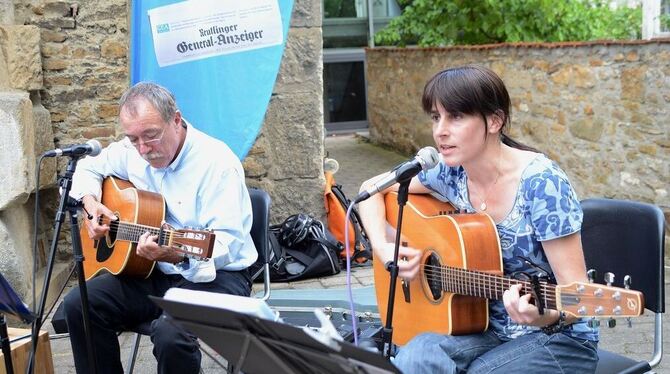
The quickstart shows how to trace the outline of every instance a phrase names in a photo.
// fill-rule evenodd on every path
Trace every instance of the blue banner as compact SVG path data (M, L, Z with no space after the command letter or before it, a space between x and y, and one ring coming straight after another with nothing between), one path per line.
M177 50L181 53L202 53L186 61L166 64L163 59L160 67L154 41L161 33L177 31L187 23L183 20L172 25L165 23L157 25L152 29L148 13L156 12L156 8L179 3L199 14L207 13L202 7L212 2L195 0L185 2L176 0L144 0L132 2L131 31L131 84L141 81L153 81L166 87L175 94L178 105L184 116L192 125L206 133L225 142L241 160L246 156L258 136L269 102L278 72L288 32L294 0L273 0L278 2L283 40L280 45L260 46L250 50L238 46L262 39L264 32L230 22L222 23L213 18L205 19L206 26L199 28L197 38L182 41L169 50ZM219 12L221 19L241 19L245 21L254 16L250 13L226 14ZM202 52L217 44L223 52L206 54Z

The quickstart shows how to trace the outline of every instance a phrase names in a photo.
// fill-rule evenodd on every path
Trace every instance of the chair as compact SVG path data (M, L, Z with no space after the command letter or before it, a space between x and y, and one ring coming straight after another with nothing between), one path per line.
M654 205L631 201L608 199L586 199L581 202L584 218L581 234L587 269L595 269L601 277L606 271L616 274L614 286L623 287L623 277L629 274L632 280L631 289L642 291L645 301L645 308L654 313L655 319L654 332L653 355L649 361L637 361L615 353L598 349L599 361L596 373L644 373L660 363L663 351L662 326L662 314L665 310L664 289L664 216L662 211Z
M264 280L264 291L263 296L253 295L265 301L269 299L270 295L270 269L269 260L271 256L271 251L269 239L270 210L271 200L270 196L264 190L251 188L249 191L251 199L253 215L253 221L251 229L251 235L258 253L258 261L250 268L252 280L256 279L263 272Z
M253 216L253 220L250 234L258 253L258 260L250 269L252 281L263 273L264 279L264 291L261 297L255 296L263 300L268 300L270 296L270 277L268 260L270 256L271 249L269 243L268 231L270 219L270 211L271 199L267 192L261 189L249 188L249 192L251 201ZM131 356L129 359L127 367L127 373L132 374L136 360L140 341L142 335L150 335L151 331L151 322L146 322L136 326L130 330L136 334L133 344Z

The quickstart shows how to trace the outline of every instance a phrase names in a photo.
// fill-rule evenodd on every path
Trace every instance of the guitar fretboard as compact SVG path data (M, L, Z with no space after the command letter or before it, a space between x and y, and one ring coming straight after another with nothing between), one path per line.
M160 229L150 226L126 222L117 221L113 221L109 223L111 231L116 233L116 239L136 243L138 242L140 236L147 232L151 235L161 235L158 241L160 243L165 243L169 242L169 239L173 232L172 230L162 230L162 235Z
M469 270L447 266L424 265L424 273L429 284L433 287L437 286L444 291L452 293L498 300L502 300L504 291L517 284L522 286L520 294L533 294L532 285L530 281L524 281L478 271ZM539 292L537 296L540 300L534 300L535 303L541 302L545 309L557 309L556 294L556 286L541 281Z

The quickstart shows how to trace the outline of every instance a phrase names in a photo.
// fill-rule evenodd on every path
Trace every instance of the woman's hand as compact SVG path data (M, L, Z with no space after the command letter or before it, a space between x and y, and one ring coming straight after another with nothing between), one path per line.
M416 277L420 269L421 251L409 247L399 246L398 267L399 271L398 276L403 279L412 280ZM393 260L394 250L394 243L385 242L377 248L375 255L381 255L380 260L385 264Z
M515 284L503 293L503 299L504 305L512 321L519 324L540 327L549 325L558 320L559 314L556 310L546 310L543 315L539 315L539 309L530 302L531 294L520 295L522 284Z

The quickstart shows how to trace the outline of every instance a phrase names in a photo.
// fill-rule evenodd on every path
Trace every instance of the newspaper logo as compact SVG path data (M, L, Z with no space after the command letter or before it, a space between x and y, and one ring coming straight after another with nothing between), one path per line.
M168 32L170 31L170 27L168 23L163 23L165 24L160 24L156 26L156 30L158 34Z

